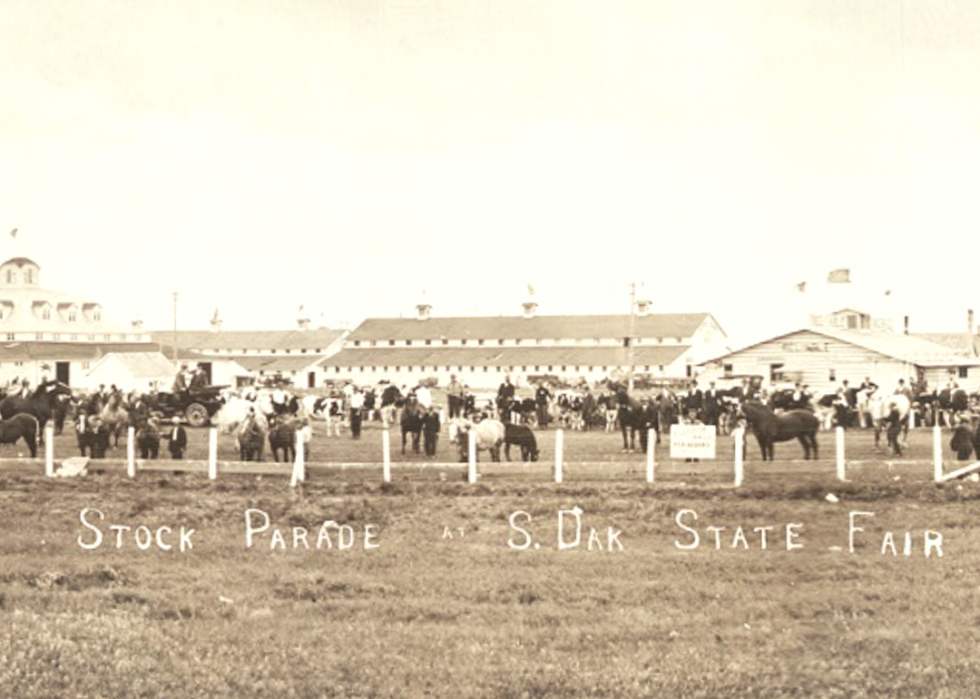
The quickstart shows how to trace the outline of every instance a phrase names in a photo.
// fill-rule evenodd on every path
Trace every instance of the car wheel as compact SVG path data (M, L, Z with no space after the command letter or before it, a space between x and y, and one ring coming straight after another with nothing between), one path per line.
M206 408L199 403L193 403L185 409L185 416L189 424L194 427L201 427L206 425L210 419Z

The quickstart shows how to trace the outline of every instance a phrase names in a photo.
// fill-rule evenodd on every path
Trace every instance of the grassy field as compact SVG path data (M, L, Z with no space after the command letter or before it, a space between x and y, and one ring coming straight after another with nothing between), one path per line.
M0 697L975 697L980 673L972 655L980 627L979 485L969 482L932 485L931 435L915 432L904 460L876 455L868 433L848 434L849 484L834 480L833 435L823 435L820 462L803 464L799 444L777 445L777 463L762 465L752 444L745 488L731 488L731 444L721 441L718 462L672 463L661 446L656 485L643 483L643 455L623 455L618 436L566 434L566 483L549 483L554 432L540 432L545 463L486 466L476 486L462 481L462 469L400 454L392 483L380 483L380 432L371 426L359 444L348 438L316 438L313 460L373 464L350 468L313 467L308 482L293 490L284 476L226 476L212 483L198 473L142 472L132 481L114 469L76 479L44 479L36 465L4 465L0 473ZM206 430L192 430L190 458L205 457ZM55 444L58 459L73 454L68 436ZM219 458L232 458L230 441L222 440Z

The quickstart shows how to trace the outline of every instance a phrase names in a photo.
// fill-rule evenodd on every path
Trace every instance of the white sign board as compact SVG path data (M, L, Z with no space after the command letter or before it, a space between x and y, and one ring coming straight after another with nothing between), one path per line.
M711 425L675 425L671 425L670 436L670 455L671 459L684 458L714 459L716 452L716 427Z

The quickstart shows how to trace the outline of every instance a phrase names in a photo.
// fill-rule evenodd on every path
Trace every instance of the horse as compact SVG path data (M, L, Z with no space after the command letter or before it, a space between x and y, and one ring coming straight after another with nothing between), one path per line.
M60 396L71 396L71 390L67 385L59 382L45 382L38 385L30 397L25 398L18 395L9 395L0 402L0 418L6 420L17 414L24 413L34 416L38 422L40 433L39 441L43 443L43 431L47 422L54 414Z
M615 401L618 408L618 418L623 441L623 452L631 452L635 450L636 434L640 427L641 404L634 398L630 397L625 389L620 389L615 395Z
M764 461L774 459L774 443L798 439L804 449L805 458L809 460L812 446L814 459L819 458L816 435L820 426L820 421L812 412L805 410L792 410L777 415L770 409L758 403L750 402L741 405L741 414L756 435Z
M113 447L118 447L119 438L128 426L130 421L129 411L124 403L121 394L117 393L113 393L106 402L99 415L103 423L113 440Z
M297 425L300 420L277 417L270 422L270 428L268 434L269 445L276 462L279 462L279 453L282 452L284 462L289 463L296 459L296 444Z
M495 419L486 419L477 423L465 418L455 418L450 424L450 435L452 440L456 442L460 455L460 461L468 461L468 443L470 431L474 434L476 451L485 450L490 453L492 461L500 462L500 449L506 438L506 428L503 422Z
M28 447L32 458L37 458L37 446L40 436L39 420L34 416L24 413L20 413L0 422L0 444L13 444L22 438Z
M402 439L402 454L405 454L408 435L411 434L412 442L412 451L416 454L420 454L420 443L425 411L415 398L413 397L406 400L401 412L400 422Z
M902 448L898 441L898 436L904 428L907 441L908 419L911 409L911 402L908 397L902 394L883 395L879 392L874 392L870 400L872 422L875 438L875 451L880 448L880 436L887 422L887 442L894 455L901 455Z
M252 413L238 426L237 437L240 453L241 461L263 461L265 437L268 430L268 422L261 413Z
M522 461L526 462L530 461L534 462L538 461L539 451L536 438L531 428L526 425L505 424L505 437L504 442L506 459L510 462L510 445L516 445L520 448Z

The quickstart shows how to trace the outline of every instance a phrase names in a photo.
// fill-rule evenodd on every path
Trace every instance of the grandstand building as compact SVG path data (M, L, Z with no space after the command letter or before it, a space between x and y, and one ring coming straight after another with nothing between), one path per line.
M667 383L691 378L699 361L727 351L727 335L710 313L651 314L649 301L639 301L634 315L571 315L539 316L534 301L523 303L523 315L491 317L433 317L431 305L420 303L416 318L367 318L344 339L342 350L320 362L326 380L371 385L384 381L412 386L426 379L445 386L451 375L471 387L497 387L508 374L518 387L545 378L573 383L626 378L632 365L635 378Z

